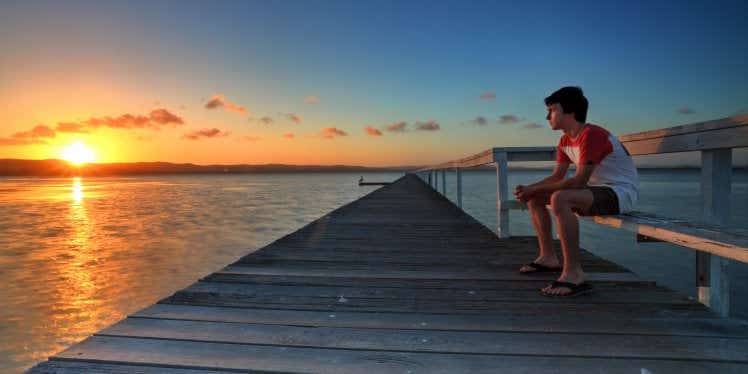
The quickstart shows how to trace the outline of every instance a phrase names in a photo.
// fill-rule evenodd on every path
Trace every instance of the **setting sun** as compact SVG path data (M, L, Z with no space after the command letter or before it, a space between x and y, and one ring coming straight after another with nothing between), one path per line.
M75 165L79 165L91 162L95 160L95 156L94 152L81 141L78 141L68 146L64 147L61 155L62 159L71 163Z

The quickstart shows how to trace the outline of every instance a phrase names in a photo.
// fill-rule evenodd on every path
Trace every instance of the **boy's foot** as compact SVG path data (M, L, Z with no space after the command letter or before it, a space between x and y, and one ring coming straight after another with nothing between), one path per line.
M593 291L593 288L591 284L584 282L577 284L559 281L554 281L540 291L544 296L559 297L573 297L588 293Z
M553 257L539 257L532 262L528 264L522 266L518 271L522 274L542 273L555 272L562 270L562 268L557 258Z
M520 269L520 273L523 274L544 273L559 272L563 269L559 266L547 266L536 262L532 262L522 266Z

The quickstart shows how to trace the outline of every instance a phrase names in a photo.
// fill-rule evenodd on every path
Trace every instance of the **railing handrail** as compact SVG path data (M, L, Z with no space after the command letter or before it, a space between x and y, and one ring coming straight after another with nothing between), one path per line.
M552 146L538 146L536 147L495 147L467 157L431 166L421 168L414 171L415 173L432 170L452 169L461 168L468 168L480 166L497 162L497 156L500 157L502 153L510 154L508 161L545 161L548 156L555 157L556 148Z
M618 138L631 155L642 155L677 152L702 151L702 181L703 221L715 225L726 224L729 218L732 163L732 148L748 147L748 115L738 115L715 120L619 136ZM446 170L455 170L457 174L457 194L458 206L462 207L461 169L490 164L496 164L498 207L498 222L497 233L500 238L508 237L509 210L519 208L523 204L509 198L507 178L509 161L555 161L556 146L540 147L495 147L467 157L417 169L413 172L422 175L427 172L429 185L437 187L438 170L442 175L442 193L446 195ZM729 286L727 280L727 260L719 255L713 255L695 247L689 247L697 250L697 281L699 300L725 317L729 312ZM731 256L728 248L720 253L728 253L728 257L744 262L745 257L742 253ZM743 250L739 248L730 248L734 250ZM670 241L679 244L675 239Z
M617 136L619 140L627 149L631 155L640 155L681 152L716 149L748 147L748 113L719 119L640 132ZM494 156L497 152L510 152L518 154L543 152L549 150L555 151L555 146L536 146L534 147L496 147L463 158L423 167L413 171L414 173L435 170L476 167L496 162ZM511 161L543 161L541 160L520 160L512 159Z

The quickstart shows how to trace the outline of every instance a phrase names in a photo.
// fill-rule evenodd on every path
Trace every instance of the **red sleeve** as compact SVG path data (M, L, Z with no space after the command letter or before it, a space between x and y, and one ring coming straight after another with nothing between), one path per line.
M597 165L609 154L613 152L613 146L609 139L609 133L601 128L597 127L594 127L585 132L579 139L580 153L580 165L583 165L591 163Z
M557 152L557 157L556 162L559 163L566 163L568 164L573 163L563 150L562 146L566 145L568 143L568 139L565 134L560 140L558 144L556 152Z

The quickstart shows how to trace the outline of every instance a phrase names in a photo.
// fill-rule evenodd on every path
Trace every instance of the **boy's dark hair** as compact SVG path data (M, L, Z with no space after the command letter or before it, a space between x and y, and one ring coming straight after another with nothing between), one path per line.
M588 101L585 97L581 88L572 86L566 86L568 87L563 87L544 99L546 106L549 106L558 103L562 108L564 114L574 113L574 117L578 122L585 123L588 109Z

